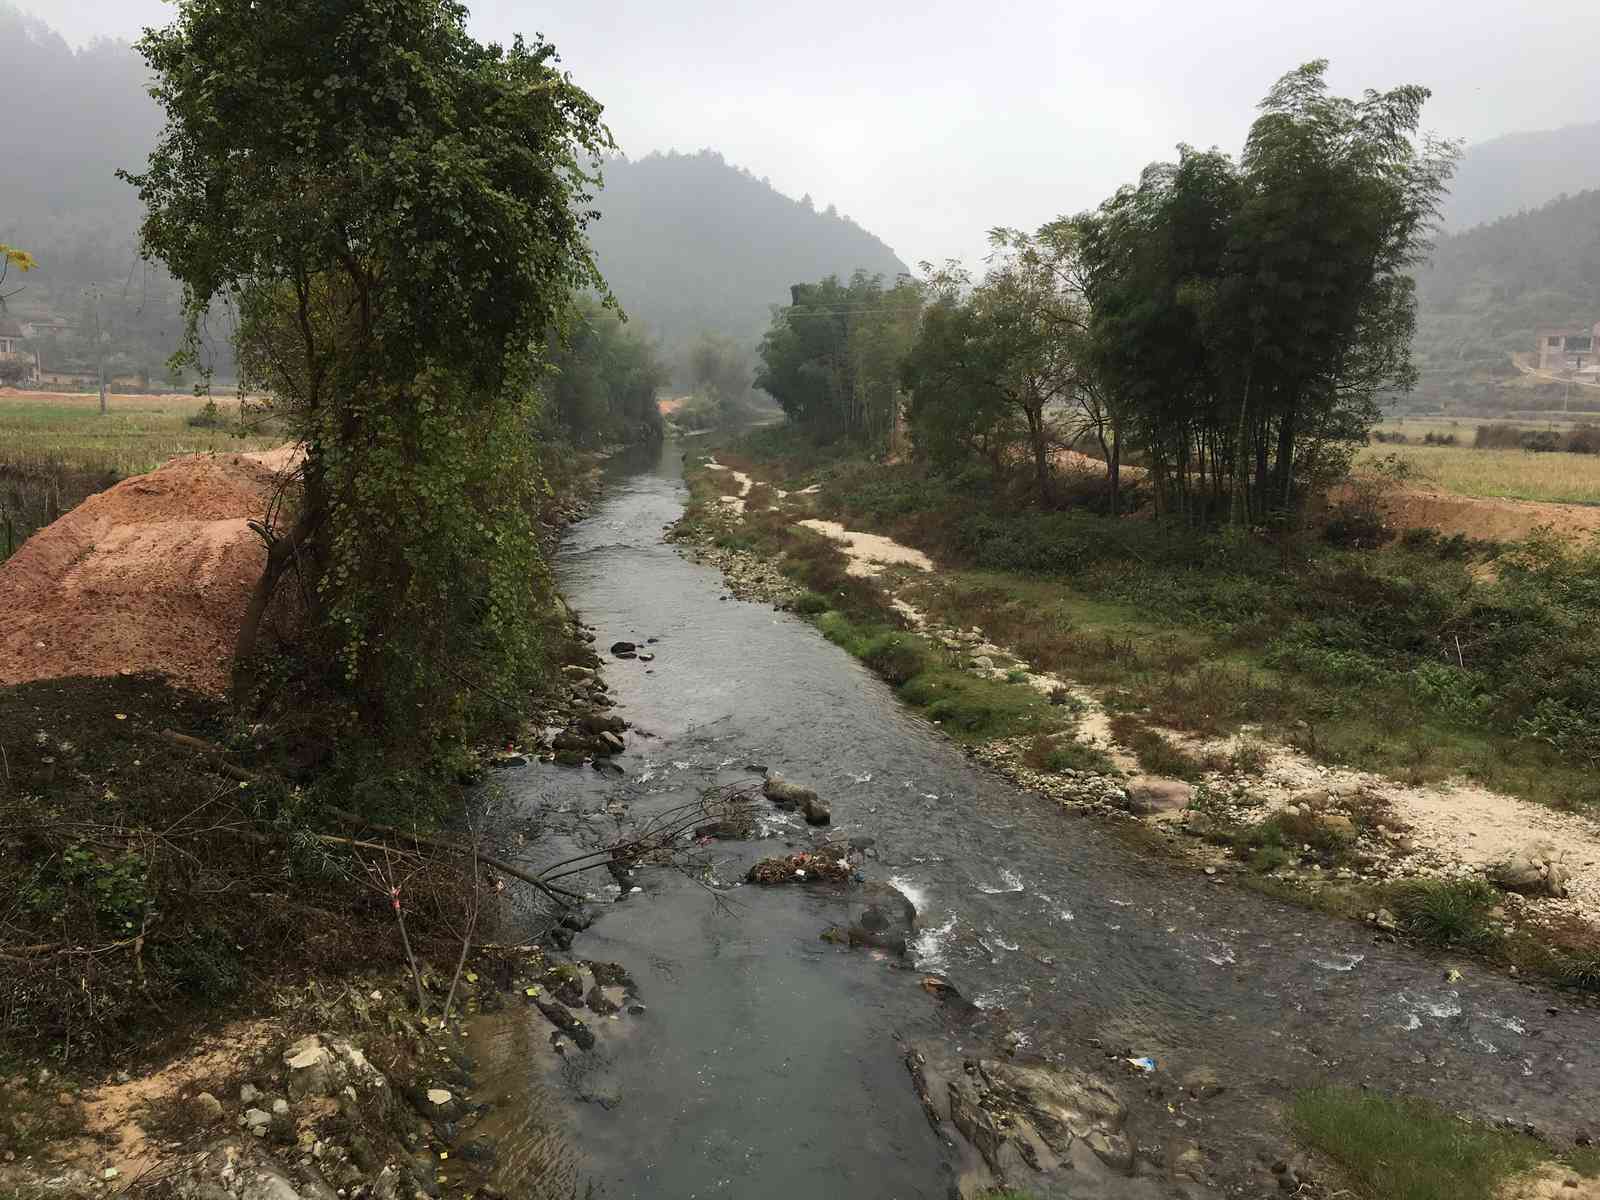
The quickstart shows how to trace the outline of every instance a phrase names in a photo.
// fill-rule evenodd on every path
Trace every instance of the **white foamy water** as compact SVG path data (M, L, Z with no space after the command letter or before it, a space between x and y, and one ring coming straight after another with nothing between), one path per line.
M1002 868L1000 874L1002 883L998 886L983 884L978 885L978 891L989 895L1021 892L1024 888L1024 883L1020 874L1010 868Z
M941 926L920 928L911 940L910 945L916 967L921 970L942 968L945 964L945 953L957 924L957 918L953 913Z
M1364 960L1365 954L1336 954L1327 959L1313 958L1314 964L1324 970L1339 972L1349 972L1354 970L1356 966Z

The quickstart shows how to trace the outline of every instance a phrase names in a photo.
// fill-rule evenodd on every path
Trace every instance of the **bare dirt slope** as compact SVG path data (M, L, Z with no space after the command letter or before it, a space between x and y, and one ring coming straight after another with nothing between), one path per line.
M1600 531L1600 506L1489 498L1473 498L1420 489L1400 489L1380 501L1387 522L1396 529L1432 528L1446 535L1461 534L1470 538L1497 541L1519 541L1543 526L1562 536L1589 537Z
M129 478L88 500L36 534L0 568L0 686L58 677L152 671L211 694L225 690L238 623L265 559L265 547L246 522L261 519L296 458L291 447L259 454L195 455L178 458L149 474Z

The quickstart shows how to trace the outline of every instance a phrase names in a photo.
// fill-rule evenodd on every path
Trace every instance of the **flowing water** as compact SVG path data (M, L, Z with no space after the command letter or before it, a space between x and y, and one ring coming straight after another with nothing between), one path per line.
M560 1060L504 1045L487 1048L502 1072L525 1073L529 1089L559 1088L605 1102L578 1106L573 1128L596 1194L611 1197L942 1197L948 1190L939 1141L922 1115L895 1040L941 1032L987 1052L1002 1037L1032 1053L1109 1072L1130 1104L1142 1145L1182 1135L1241 1159L1282 1148L1281 1104L1299 1087L1329 1079L1418 1093L1483 1117L1510 1116L1566 1139L1600 1101L1600 1060L1591 1010L1469 964L1450 982L1443 962L1373 938L1369 931L1153 862L1111 830L986 773L896 702L887 687L798 618L728 597L717 571L685 561L661 536L685 503L680 447L671 444L614 462L607 490L589 517L572 528L557 565L563 594L597 633L597 645L654 638L654 662L612 661L605 672L620 713L632 722L623 780L537 764L501 776L520 812L539 821L555 858L715 783L751 778L746 764L766 764L831 799L835 827L875 841L865 871L910 896L919 913L910 965L821 941L838 902L800 887L733 889L721 900L682 873L650 871L579 940L574 953L626 965L648 1010L593 1055ZM752 860L810 842L804 827L778 816L768 839L717 847L719 879L736 880ZM948 1031L917 973L938 971L987 1011L978 1025ZM1213 1069L1228 1089L1199 1119L1167 1107L1172 1082L1198 1066ZM598 899L618 895L603 873L586 884ZM1124 1058L1149 1055L1158 1071L1141 1078Z

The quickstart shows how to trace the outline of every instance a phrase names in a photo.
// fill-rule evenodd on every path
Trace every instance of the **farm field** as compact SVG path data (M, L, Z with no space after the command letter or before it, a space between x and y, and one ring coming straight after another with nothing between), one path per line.
M125 477L145 473L176 456L204 452L227 453L265 449L280 443L284 438L257 414L251 414L251 428L242 436L238 435L239 403L231 397L217 400L222 427L192 427L188 421L203 409L206 401L191 394L110 396L106 415L100 414L97 394L23 392L0 389L0 561L10 556L32 532L56 519L86 498Z
M1392 456L1410 465L1412 486L1436 489L1465 497L1509 499L1587 505L1600 504L1600 455L1565 453L1537 453L1520 449L1473 449L1470 443L1476 425L1463 425L1454 431L1468 443L1460 446L1396 445L1371 445L1359 453L1356 465L1375 463ZM1402 430L1412 437L1421 437L1420 422L1408 422Z
M101 415L96 394L22 392L0 390L0 467L53 463L69 469L115 474L120 477L149 471L174 456L197 452L265 449L283 439L270 429L261 429L259 417L251 434L237 436L238 406L234 398L219 399L217 406L227 428L190 427L188 420L202 410L205 400L186 393L162 395L111 395L108 414Z

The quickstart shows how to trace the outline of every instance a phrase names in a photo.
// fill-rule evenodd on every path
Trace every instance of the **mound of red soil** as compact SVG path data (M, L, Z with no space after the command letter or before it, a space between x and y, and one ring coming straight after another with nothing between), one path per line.
M221 694L227 687L233 647L248 597L265 563L265 546L246 522L261 519L295 458L287 449L254 455L195 455L177 458L150 474L132 477L96 495L32 536L0 569L0 686L50 678L154 672L208 694Z

